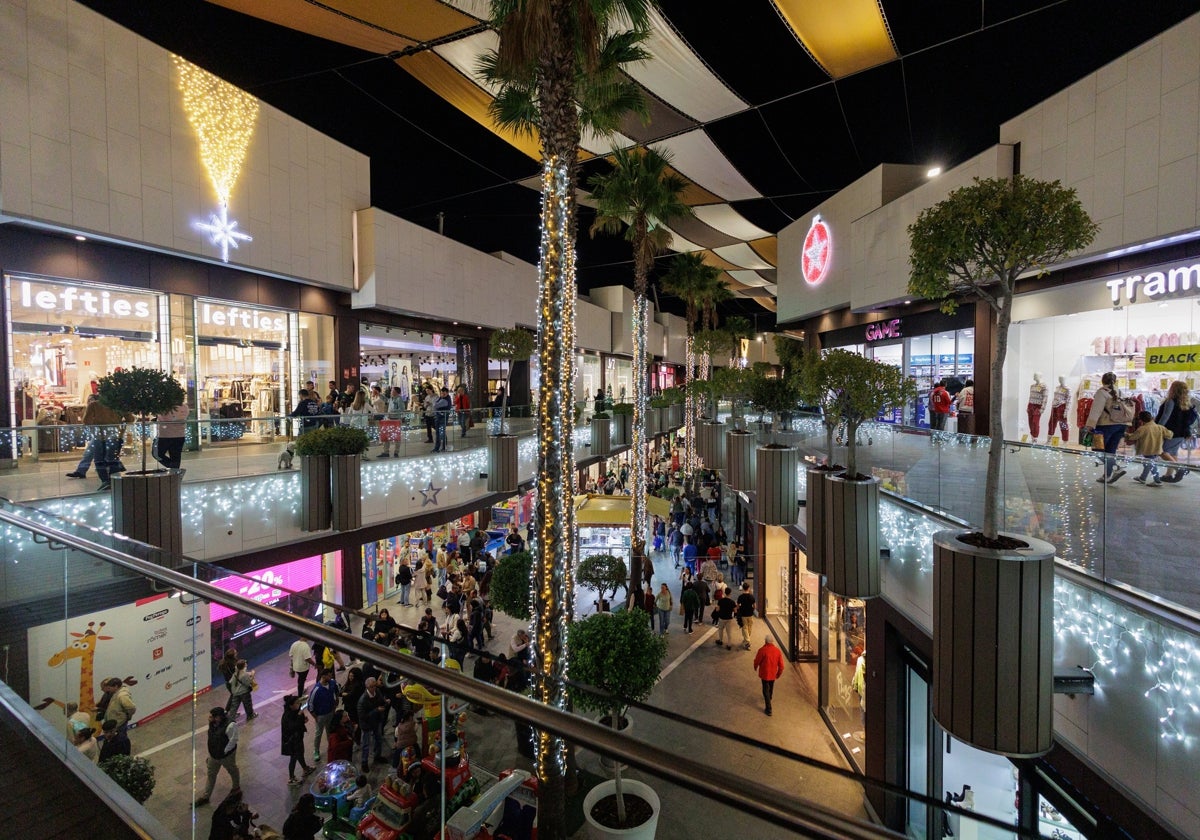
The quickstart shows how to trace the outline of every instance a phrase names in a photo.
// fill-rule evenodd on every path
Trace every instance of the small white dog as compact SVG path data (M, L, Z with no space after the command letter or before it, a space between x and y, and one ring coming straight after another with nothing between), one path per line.
M278 470L291 470L295 451L293 443L288 443L280 454L278 461Z

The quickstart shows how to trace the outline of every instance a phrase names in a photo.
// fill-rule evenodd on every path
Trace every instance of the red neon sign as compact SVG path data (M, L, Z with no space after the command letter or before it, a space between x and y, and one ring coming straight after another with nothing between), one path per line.
M819 215L815 216L804 241L801 257L802 272L807 283L813 286L820 284L828 274L832 259L832 244L830 228Z

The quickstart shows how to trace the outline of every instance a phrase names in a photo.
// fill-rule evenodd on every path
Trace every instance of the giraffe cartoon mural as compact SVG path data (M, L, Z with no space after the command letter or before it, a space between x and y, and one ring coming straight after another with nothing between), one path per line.
M48 666L54 668L65 665L68 660L80 659L80 670L78 710L88 714L95 720L97 707L94 671L95 650L99 642L112 640L112 636L99 634L107 622L89 621L84 632L69 632L73 640L68 645L51 656L47 661ZM47 697L34 708L41 710L54 705L65 709L66 701ZM122 681L128 685L135 685L138 681L131 676Z

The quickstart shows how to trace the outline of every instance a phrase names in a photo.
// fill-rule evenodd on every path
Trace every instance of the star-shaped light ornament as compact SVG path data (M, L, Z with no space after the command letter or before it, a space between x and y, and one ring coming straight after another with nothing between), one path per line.
M437 505L437 496L444 487L439 488L435 488L431 479L428 483L427 488L417 490L423 495L422 507L429 505Z
M194 227L208 235L210 243L221 248L221 257L223 262L228 262L230 248L239 248L239 242L252 241L253 237L242 231L238 230L238 221L228 219L227 205L223 203L219 205L218 212L211 214L208 222L193 222Z

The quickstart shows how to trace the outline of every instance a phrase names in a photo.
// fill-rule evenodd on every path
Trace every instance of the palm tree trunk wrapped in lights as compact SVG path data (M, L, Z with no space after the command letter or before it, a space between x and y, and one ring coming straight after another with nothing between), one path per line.
M568 672L566 633L573 593L570 567L574 560L573 453L575 345L575 190L582 113L590 128L603 135L613 133L629 110L646 113L636 85L620 74L622 64L647 58L640 46L649 25L647 0L522 0L491 0L492 25L500 37L497 49L480 58L483 74L498 87L490 112L499 126L540 136L542 164L541 249L538 268L538 357L539 361L537 499L534 518L536 551L531 580L533 669L541 674L534 687L539 701L565 710L569 706L565 682ZM563 739L537 729L534 743L535 768L539 783L538 836L545 840L566 838L565 798L568 753Z

